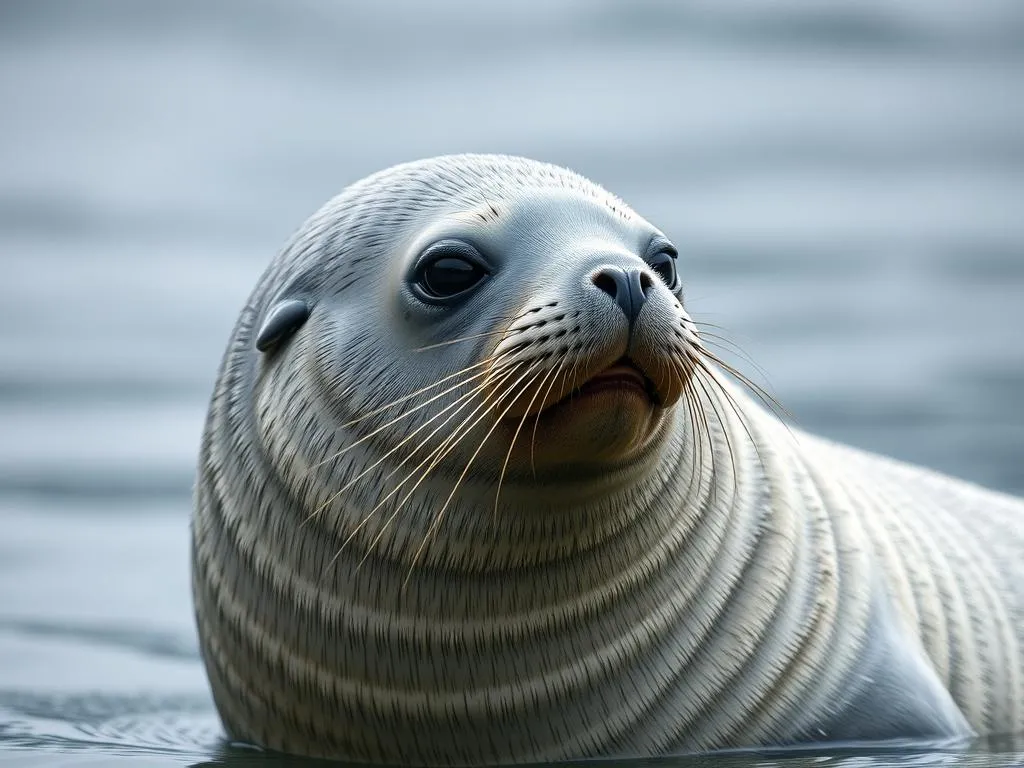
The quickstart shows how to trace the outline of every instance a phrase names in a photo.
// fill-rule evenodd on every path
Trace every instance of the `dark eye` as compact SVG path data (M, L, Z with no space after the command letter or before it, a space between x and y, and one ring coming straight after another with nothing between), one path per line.
M648 263L651 267L659 276L669 289L674 290L677 288L677 283L676 260L677 252L673 249L667 248L660 251L650 258Z
M421 297L430 300L443 300L453 298L470 290L483 280L489 273L477 251L466 243L451 241L435 244L426 250L419 260L414 279L414 286Z

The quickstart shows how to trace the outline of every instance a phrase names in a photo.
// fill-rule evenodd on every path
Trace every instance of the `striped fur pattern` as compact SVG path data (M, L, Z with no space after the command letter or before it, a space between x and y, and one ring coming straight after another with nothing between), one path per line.
M593 366L602 326L572 313L581 307L557 280L498 282L473 316L402 325L402 262L445 216L482 228L515 218L527 200L560 201L544 238L531 214L512 231L536 270L546 247L568 253L584 236L648 226L622 202L572 172L513 157L457 156L400 166L353 185L308 221L265 272L235 328L215 386L201 448L193 518L193 587L200 642L217 707L230 736L284 751L390 764L470 765L629 755L839 739L924 738L1024 731L1024 505L1019 500L788 429L726 379L704 355L700 335L679 300L665 293L643 349L667 403L643 450L594 474L566 472L516 449L580 451L580 446L539 445L531 411L494 432L504 405L526 390L539 404L560 399ZM298 294L315 305L306 327L272 356L256 353L253 337L274 300Z

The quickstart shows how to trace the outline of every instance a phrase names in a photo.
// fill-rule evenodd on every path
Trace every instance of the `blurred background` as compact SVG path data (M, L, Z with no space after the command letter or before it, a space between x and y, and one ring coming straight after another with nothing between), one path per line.
M575 168L622 197L680 245L687 303L697 319L720 325L768 377L742 358L730 358L773 392L806 429L1012 492L1024 492L1024 8L1020 0L740 0L476 3L466 0L345 3L302 0L2 1L0 21L0 750L70 748L199 756L216 732L193 639L188 589L187 530L193 469L205 406L230 328L255 279L294 228L327 198L374 169L425 156L464 151L517 153Z

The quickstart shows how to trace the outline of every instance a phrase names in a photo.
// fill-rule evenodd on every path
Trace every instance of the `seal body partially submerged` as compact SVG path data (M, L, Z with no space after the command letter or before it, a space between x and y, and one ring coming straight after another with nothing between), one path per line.
M726 379L683 304L681 259L666 236L600 187L562 168L504 156L452 156L399 166L357 182L306 222L261 278L235 327L213 395L202 444L193 520L193 587L201 647L218 710L229 736L284 751L392 764L485 764L676 752L830 740L929 739L1024 731L1024 504L1019 500L788 429Z

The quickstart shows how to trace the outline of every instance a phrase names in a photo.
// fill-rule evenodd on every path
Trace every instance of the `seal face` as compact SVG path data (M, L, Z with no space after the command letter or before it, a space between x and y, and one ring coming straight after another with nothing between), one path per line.
M201 647L218 709L230 736L289 752L392 764L491 764L778 744L827 739L943 738L1024 729L1024 514L1019 501L787 430L725 378L683 303L681 256L667 236L607 192L571 171L515 157L464 155L396 166L352 185L308 220L264 273L241 315L222 363L204 432L193 515L193 588Z

